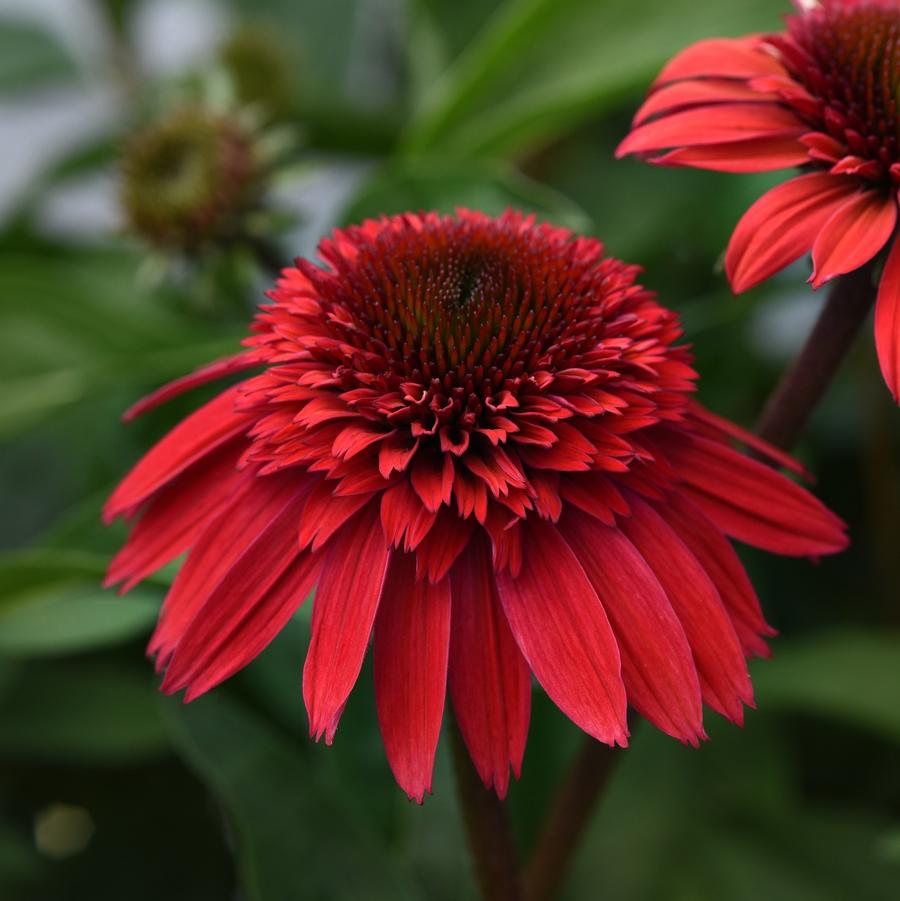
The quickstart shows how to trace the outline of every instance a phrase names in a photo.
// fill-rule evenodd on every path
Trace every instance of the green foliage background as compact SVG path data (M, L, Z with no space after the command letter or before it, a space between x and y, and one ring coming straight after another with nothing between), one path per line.
M131 48L141 3L101 0L84 8L103 22L103 59L79 60L43 27L20 18L0 18L0 103L39 104L55 86L124 85L130 92L114 118L49 162L20 192L0 223L0 457L0 897L6 901L169 901L475 898L446 751L439 751L434 794L421 809L408 803L391 779L379 740L369 674L364 672L331 750L307 742L299 674L308 637L307 609L246 672L190 706L160 696L143 648L170 574L158 576L123 600L99 589L102 572L125 531L98 525L102 498L144 449L198 400L189 396L125 428L118 416L141 392L235 347L268 276L245 259L223 258L186 279L148 280L145 250L113 229L88 238L46 229L41 212L56 193L112 171L121 136L152 114L154 97L179 85L143 74ZM466 205L495 213L512 204L603 239L612 253L646 266L646 283L681 312L703 376L701 395L713 409L749 426L820 301L805 288L803 264L740 300L731 298L717 262L741 210L774 179L655 169L611 157L647 82L666 57L692 39L777 28L780 1L645 0L236 0L215 5L231 23L266 22L284 38L296 77L290 123L302 129L305 144L284 180L300 197L321 171L337 172L343 201L318 214L323 230L378 213ZM819 478L819 494L851 524L852 550L817 564L745 554L770 621L780 629L773 660L752 664L758 704L742 731L710 716L711 742L694 752L640 725L590 828L566 887L566 898L623 901L839 901L900 898L900 414L883 388L868 335L848 360L798 452ZM524 854L580 736L538 691L523 778L509 793L518 840Z

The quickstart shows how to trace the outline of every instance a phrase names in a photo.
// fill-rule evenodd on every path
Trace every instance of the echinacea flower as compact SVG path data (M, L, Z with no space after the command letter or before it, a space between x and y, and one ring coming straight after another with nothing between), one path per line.
M321 267L302 259L285 271L256 319L247 350L165 387L133 408L132 415L217 377L261 367L183 420L138 463L108 500L105 517L138 517L131 536L110 566L108 581L128 587L187 551L149 646L165 676L162 689L196 698L259 655L317 586L302 687L312 736L331 742L371 640L377 711L390 766L403 790L420 802L429 787L447 689L464 739L481 778L502 796L522 762L530 711L531 673L568 718L600 742L625 746L629 704L664 731L689 744L704 738L701 703L738 723L753 697L745 657L766 653L767 627L750 582L726 536L781 554L819 556L845 547L844 525L796 482L731 447L732 438L766 447L693 401L695 375L675 317L634 281L638 269L606 256L600 243L510 212L498 218L462 210L454 217L406 214L342 230L320 244ZM771 448L774 461L797 466Z
M812 250L814 288L862 266L890 247L879 285L875 318L875 340L883 376L896 400L900 401L900 243L894 240L900 182L900 3L894 0L797 0L798 13L788 16L784 33L699 41L672 59L664 68L634 120L634 128L618 149L618 155L637 154L655 164L747 173L801 167L802 173L767 192L748 210L735 229L726 254L726 270L733 289L740 294Z

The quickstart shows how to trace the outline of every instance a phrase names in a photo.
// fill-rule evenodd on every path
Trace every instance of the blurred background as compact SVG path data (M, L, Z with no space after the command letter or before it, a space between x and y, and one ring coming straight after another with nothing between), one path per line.
M612 253L645 266L645 282L681 313L702 374L701 396L712 409L748 426L815 317L820 301L805 288L806 262L737 301L729 295L719 262L729 234L744 208L777 178L653 169L611 158L644 89L666 57L693 39L777 28L784 0L328 0L0 0L0 483L0 898L4 901L294 901L304 899L475 899L446 747L439 750L434 795L419 809L393 784L378 734L370 677L364 672L332 749L309 744L299 686L310 605L247 671L191 706L161 695L143 649L171 573L163 573L122 600L98 585L125 530L99 523L101 501L142 451L203 398L200 390L125 427L120 412L151 388L235 348L277 267L313 251L318 237L337 225L404 209L521 208L602 239ZM780 631L772 660L752 663L758 705L742 731L707 713L712 741L695 752L640 724L576 858L565 897L635 901L841 901L900 898L900 417L879 377L870 336L864 335L797 451L818 477L818 493L851 524L852 550L820 564L745 554L768 618ZM525 853L581 735L537 691L523 778L509 793L517 840Z

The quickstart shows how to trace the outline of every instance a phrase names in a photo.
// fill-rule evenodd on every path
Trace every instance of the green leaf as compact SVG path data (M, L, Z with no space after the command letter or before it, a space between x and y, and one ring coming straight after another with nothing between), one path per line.
M157 692L151 682L150 667L142 660L134 670L116 661L79 661L29 662L0 694L0 719L4 723L0 735L0 754L28 759L57 760L106 764L156 756L168 750L168 736L160 713Z
M649 0L637 10L630 0L508 0L434 84L410 125L403 145L409 153L425 153L440 147L442 152L489 154L511 153L547 140L580 121L603 112L648 81L668 57L696 39L776 28L785 4L779 0L758 0L753 4L721 3L714 6L689 0Z
M219 799L228 814L236 834L238 867L242 887L251 901L294 901L299 898L332 898L401 899L417 897L399 873L395 862L360 819L358 803L343 804L338 785L322 779L311 748L293 741L222 691L217 692L189 705L166 703L164 709L175 747Z
M126 641L146 633L158 615L160 594L149 587L136 590L119 599L112 591L101 591L100 585L108 560L104 555L56 549L37 549L10 553L0 558L0 655L8 657L50 656L84 651Z
M9 92L71 77L75 71L74 63L66 51L43 29L25 22L6 20L0 23L0 92Z
M363 186L344 212L342 218L346 222L358 222L368 218L414 210L452 212L458 207L465 207L496 215L510 207L538 214L541 218L577 231L590 230L590 220L578 207L564 196L545 186L526 177L510 166L500 163L477 162L459 163L440 160L410 160L391 164L377 171Z
M779 647L777 655L771 661L761 661L754 667L753 678L759 705L765 709L778 707L840 719L877 732L900 742L900 636L887 633L876 634L859 631L841 631L795 642L791 645Z
M171 308L173 301L186 301L142 286L137 279L137 258L128 252L84 253L72 261L24 256L7 258L0 272L0 295L7 299L0 312L0 375L6 387L0 398L0 437L26 430L56 415L62 409L122 387L137 391L186 372L211 359L236 351L240 336Z
M52 656L86 651L121 643L148 633L159 613L159 596L148 590L137 589L124 598L117 597L112 591L104 592L93 586L67 587L47 586L0 600L0 655L14 657Z

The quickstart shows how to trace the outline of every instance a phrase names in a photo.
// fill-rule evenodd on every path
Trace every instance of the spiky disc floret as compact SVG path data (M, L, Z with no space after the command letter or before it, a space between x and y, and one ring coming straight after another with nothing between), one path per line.
M900 88L900 6L893 0L872 0L850 3L830 1L788 18L788 35L774 35L766 40L776 50L791 76L808 91L813 103L799 95L796 99L797 108L840 146L833 149L838 159L854 157L853 165L848 161L842 169L870 182L900 181L900 115L898 111L898 92ZM826 154L820 164L831 165L836 161L833 154Z
M501 532L532 511L554 520L560 512L560 473L595 471L625 475L649 456L636 436L649 426L683 417L694 377L675 318L634 282L637 268L604 256L601 244L508 212L498 220L470 212L463 217L411 216L367 224L343 232L321 246L325 269L302 261L280 281L271 306L260 313L253 345L279 364L245 385L241 406L258 417L246 460L269 472L301 465L335 480L334 494L347 497L377 486L421 508L422 526L390 528L392 541L413 550L440 514L475 520ZM445 567L436 566L430 576L440 579Z

